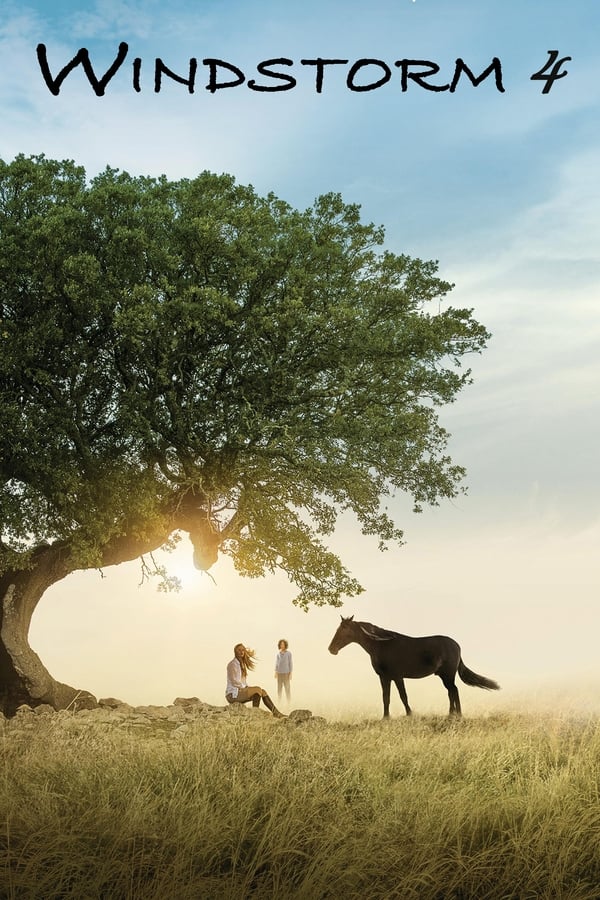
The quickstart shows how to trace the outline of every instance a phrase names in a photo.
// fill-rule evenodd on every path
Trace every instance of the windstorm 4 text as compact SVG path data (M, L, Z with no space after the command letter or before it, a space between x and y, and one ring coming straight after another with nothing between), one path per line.
M480 71L476 71L461 58L457 58L445 74L441 74L441 65L431 60L403 58L390 63L377 58L362 58L352 62L348 59L317 57L300 59L298 63L284 56L261 61L256 66L256 77L248 78L240 67L228 61L212 57L202 59L190 58L185 73L175 72L158 56L149 64L136 55L131 64L131 81L134 91L139 93L149 84L157 94L161 91L165 78L184 86L190 94L194 94L199 80L210 93L243 85L255 92L270 93L290 91L300 83L312 82L316 93L321 94L329 84L342 84L351 92L369 92L380 88L393 81L398 84L401 92L406 92L412 85L431 92L455 92L460 85L468 84L476 88L490 79L499 93L505 93L501 60L496 56ZM114 60L103 75L96 74L87 49L83 47L54 75L50 68L46 45L40 42L37 47L37 58L45 84L54 96L58 96L64 81L80 65L96 96L103 96L109 83L122 67L129 53L128 43L121 42ZM558 58L558 50L548 50L549 58L543 67L531 75L529 79L544 81L543 93L548 93L556 80L568 74L561 66L572 57Z

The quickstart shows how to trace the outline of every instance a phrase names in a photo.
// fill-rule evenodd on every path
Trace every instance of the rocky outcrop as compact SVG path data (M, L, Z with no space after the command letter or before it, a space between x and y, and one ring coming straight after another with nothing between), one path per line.
M4 720L7 727L35 727L36 719L52 717L67 727L80 727L93 726L156 730L181 736L190 731L198 725L213 722L235 722L241 718L269 723L275 726L302 727L313 726L325 723L324 718L313 715L309 709L294 709L288 716L278 719L265 710L242 704L219 706L206 703L197 698L176 698L169 706L151 705L133 706L116 698L101 698L94 708L56 711L50 704L39 704L33 708L24 704L18 707L13 718Z

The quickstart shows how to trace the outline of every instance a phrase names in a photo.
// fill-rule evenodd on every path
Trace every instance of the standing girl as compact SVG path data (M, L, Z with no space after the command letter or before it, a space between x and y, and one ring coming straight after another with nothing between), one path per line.
M288 641L282 638L278 644L278 651L275 662L275 677L277 681L278 698L280 701L282 694L282 690L285 690L286 699L289 704L290 699L290 683L292 675L293 666L292 655L288 648Z

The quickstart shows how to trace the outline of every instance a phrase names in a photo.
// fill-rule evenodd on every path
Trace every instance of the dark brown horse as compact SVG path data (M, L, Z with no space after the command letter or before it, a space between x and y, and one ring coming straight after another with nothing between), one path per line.
M461 715L459 694L455 682L456 672L466 684L490 690L499 690L499 684L475 673L465 666L462 660L460 647L452 638L444 636L411 637L387 630L366 622L355 622L352 616L342 620L329 646L329 652L335 655L341 649L352 642L358 643L369 654L373 668L378 675L382 686L384 718L389 716L390 693L391 681L395 682L407 715L411 714L403 678L420 678L434 674L439 676L448 692L450 703L450 715Z

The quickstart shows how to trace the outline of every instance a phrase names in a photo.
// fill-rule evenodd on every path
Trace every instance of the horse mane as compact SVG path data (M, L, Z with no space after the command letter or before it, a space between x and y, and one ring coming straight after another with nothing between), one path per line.
M376 640L390 640L399 636L396 632L388 630L367 622L357 622L362 631L369 637Z

